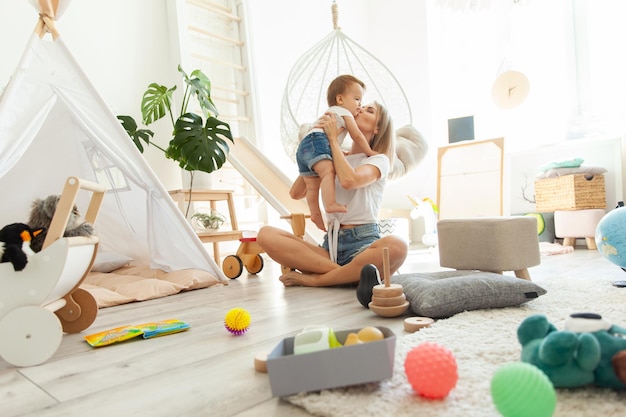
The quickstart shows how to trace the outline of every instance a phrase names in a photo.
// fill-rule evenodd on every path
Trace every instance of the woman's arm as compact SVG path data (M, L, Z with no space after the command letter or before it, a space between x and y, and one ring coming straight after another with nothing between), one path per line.
M298 200L302 199L306 197L306 186L303 178L300 174L294 182L291 187L289 191L290 197L293 199Z
M381 173L376 166L367 164L354 168L350 165L337 141L338 129L336 125L336 118L334 114L330 113L324 118L316 123L316 127L323 128L328 138L332 154L335 171L341 185L344 189L350 189L361 188L374 182L380 178Z
M371 156L378 153L371 149L369 144L367 140L363 134L358 127L355 120L353 116L349 115L350 116L342 116L344 120L346 128L350 136L355 143L359 145L360 149L368 156Z

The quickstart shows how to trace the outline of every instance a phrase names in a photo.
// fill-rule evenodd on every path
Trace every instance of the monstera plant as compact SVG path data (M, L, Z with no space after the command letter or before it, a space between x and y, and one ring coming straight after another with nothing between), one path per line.
M175 160L181 168L191 173L191 189L193 185L193 175L196 170L210 173L220 169L226 161L229 150L228 141L234 143L229 124L218 119L218 111L211 98L211 82L207 76L199 70L194 70L189 76L179 65L178 70L182 76L185 88L180 106L180 110L177 117L173 111L173 95L177 87L168 87L155 83L151 83L143 95L141 104L142 122L147 126L169 115L173 127L172 136L168 146L164 149L153 142L154 132L148 129L140 128L131 116L121 115L118 118L138 149L143 153L145 144L154 146L163 152L167 158ZM196 100L203 114L200 115L187 110L192 99Z

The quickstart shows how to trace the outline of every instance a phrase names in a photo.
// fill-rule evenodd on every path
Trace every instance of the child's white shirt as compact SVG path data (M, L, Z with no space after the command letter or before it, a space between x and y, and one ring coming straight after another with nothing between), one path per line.
M332 106L327 109L326 113L333 113L336 115L337 127L339 129L344 128L338 135L337 140L341 146L347 134L346 124L344 118L344 117L348 117L352 118L354 117L350 111L342 107L338 106ZM312 128L309 132L324 132L322 128Z

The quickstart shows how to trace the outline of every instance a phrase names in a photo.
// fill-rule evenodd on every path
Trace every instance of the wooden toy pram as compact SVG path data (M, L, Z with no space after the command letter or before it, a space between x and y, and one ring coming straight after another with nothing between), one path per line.
M102 186L73 177L68 177L41 251L30 257L27 266L21 271L15 271L11 263L0 263L0 356L9 363L18 366L31 366L43 363L56 352L61 343L63 332L76 333L88 328L95 320L98 308L95 299L85 290L78 288L90 270L97 252L98 240L97 236L81 237L63 237L79 188L93 192L84 218L86 222L95 223L106 189Z

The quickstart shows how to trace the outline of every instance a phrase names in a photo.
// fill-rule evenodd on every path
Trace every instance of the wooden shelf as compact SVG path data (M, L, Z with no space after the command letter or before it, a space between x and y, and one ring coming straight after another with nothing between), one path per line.
M216 203L219 201L225 201L228 207L230 222L232 230L221 231L221 230L209 232L197 232L198 236L203 243L213 243L214 258L217 264L220 265L219 242L239 240L242 236L242 232L238 230L238 226L234 204L232 190L208 190L204 189L192 190L184 190L180 189L170 191L170 194L177 203L182 212L185 212L186 202L209 202L212 210L216 210Z

